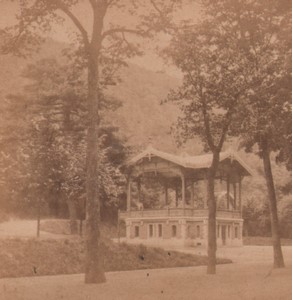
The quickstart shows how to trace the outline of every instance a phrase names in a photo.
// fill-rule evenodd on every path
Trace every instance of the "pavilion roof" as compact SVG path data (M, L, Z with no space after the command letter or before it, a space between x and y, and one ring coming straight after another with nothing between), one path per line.
M145 150L128 161L127 166L129 167L134 165L138 163L141 159L145 158L158 157L165 160L186 168L195 169L205 169L210 168L212 161L213 154L207 154L192 156L186 154L182 155L177 155L171 154L155 149L151 146L148 146ZM254 172L240 157L235 151L230 150L220 153L220 162L226 159L230 159L232 161L236 161L240 164L242 168L244 168L248 175L252 176Z

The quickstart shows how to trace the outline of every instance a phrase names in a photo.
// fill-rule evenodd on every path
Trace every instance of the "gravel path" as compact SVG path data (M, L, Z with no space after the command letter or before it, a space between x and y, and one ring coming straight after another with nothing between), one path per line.
M273 257L273 248L270 246L245 246L241 247L219 247L217 251L217 257L228 258L232 260L234 264L246 264L250 265L257 264L271 265ZM183 249L173 248L168 250L174 250L194 254L207 255L207 251L203 248L187 248ZM285 262L292 265L292 246L282 246L283 253ZM291 297L292 300L292 294Z
M257 265L240 264L236 265L222 265L218 267L217 275L205 275L205 267L150 270L108 273L106 283L99 285L87 285L83 284L83 275L75 275L10 279L4 279L0 280L0 299L7 300L37 300L41 299L52 300L62 299L75 300L129 300L144 299L142 300L179 299L218 300L257 299L270 300L285 299L290 300L292 297L292 287L291 282L292 270L292 266L290 265L284 269L271 271L269 267L261 264Z

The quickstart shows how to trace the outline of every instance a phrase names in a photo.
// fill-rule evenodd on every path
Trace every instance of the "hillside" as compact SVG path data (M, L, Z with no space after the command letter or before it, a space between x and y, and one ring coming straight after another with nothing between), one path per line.
M178 80L164 74L158 73L144 69L135 65L130 65L129 67L122 70L122 75L123 81L109 90L109 94L119 99L124 105L111 115L112 121L120 127L123 134L127 136L130 144L134 145L138 148L145 147L149 142L150 137L154 146L167 150L171 149L174 150L175 146L174 142L170 134L170 126L176 120L178 113L178 109L174 105L168 104L160 105L161 101L165 99L170 89L178 85Z
M122 82L115 86L109 88L107 93L111 96L118 99L122 102L122 107L108 116L111 122L120 127L121 134L128 138L129 144L139 148L144 148L149 142L150 137L155 146L168 151L175 151L175 144L169 133L171 124L175 121L178 114L178 109L174 106L169 104L161 106L160 102L165 99L170 89L178 85L178 80L165 74L147 70L136 65L130 64L129 67L121 70L121 74ZM50 40L42 47L40 52L32 55L32 57L24 58L9 56L0 56L0 100L0 109L5 111L5 98L7 94L15 94L21 92L22 88L27 82L21 75L27 64L35 62L43 58L56 57L61 59L61 52L65 45L61 43Z
M52 57L50 56L60 57L62 49L64 48L65 44L51 40L48 40L42 47L38 53L32 53L30 57L25 58L8 55L0 55L0 100L1 98L0 107L3 103L4 99L7 94L20 92L22 88L27 82L25 78L21 77L23 71L28 64L35 62L43 58Z

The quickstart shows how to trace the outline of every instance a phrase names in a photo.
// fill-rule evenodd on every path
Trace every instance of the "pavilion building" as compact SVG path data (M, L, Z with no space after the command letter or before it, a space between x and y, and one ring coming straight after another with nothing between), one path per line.
M195 246L200 245L207 246L208 236L208 207L206 193L207 173L212 161L212 154L193 156L184 155L180 156L174 155L157 150L149 146L145 151L134 157L126 164L125 169L127 176L127 210L119 212L119 218L125 221L126 227L126 238L128 242L170 246ZM217 246L241 246L243 222L242 215L242 199L241 194L243 177L252 175L252 171L240 157L234 151L220 152L220 162L216 178L216 189L217 213L216 217L217 227ZM141 187L148 177L162 183L163 189L163 200L160 199L160 207L146 208L141 197ZM135 190L135 200L132 194Z

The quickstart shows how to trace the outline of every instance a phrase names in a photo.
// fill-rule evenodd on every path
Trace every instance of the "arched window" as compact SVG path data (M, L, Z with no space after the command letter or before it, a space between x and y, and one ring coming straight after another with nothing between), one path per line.
M176 225L172 225L172 237L176 237L177 235L177 229Z

